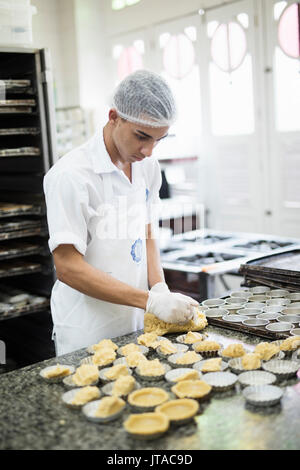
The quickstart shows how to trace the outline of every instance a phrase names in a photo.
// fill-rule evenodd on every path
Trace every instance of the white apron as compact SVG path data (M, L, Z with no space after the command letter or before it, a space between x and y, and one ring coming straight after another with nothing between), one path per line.
M88 245L85 259L90 265L109 274L113 277L136 288L148 291L146 242L145 238L146 222L146 198L147 192L144 177L138 179L134 184L126 196L114 196L112 182L111 173L104 173L102 176L105 193L105 203L116 208L118 204L127 205L127 211L122 212L121 230L125 232L126 223L131 230L126 239L101 239L106 228L111 222L111 210L104 214L100 208L99 215L93 217L90 223L95 224L92 231L97 233ZM144 311L137 308L114 304L87 296L57 280L54 286L51 299L51 308L54 325L53 336L55 343L57 357L96 343L105 338L111 338L124 335L143 328L144 316ZM137 203L143 207L143 211L135 211Z

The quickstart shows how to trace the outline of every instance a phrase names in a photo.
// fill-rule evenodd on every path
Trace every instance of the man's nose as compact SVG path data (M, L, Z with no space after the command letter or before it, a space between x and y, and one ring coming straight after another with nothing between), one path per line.
M146 157L151 157L152 154L155 146L156 146L156 142L155 141L153 142L149 142L151 143L144 144L141 150L142 155L144 155Z

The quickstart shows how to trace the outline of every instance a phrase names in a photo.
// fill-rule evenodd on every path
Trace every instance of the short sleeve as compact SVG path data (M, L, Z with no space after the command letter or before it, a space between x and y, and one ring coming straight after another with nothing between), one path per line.
M146 223L148 224L152 223L157 222L159 215L161 201L159 195L160 190L162 183L162 179L160 166L158 161L156 159L151 169L153 171L147 171L146 182L146 205L147 209L146 218Z
M86 189L75 174L70 174L66 172L57 173L49 171L44 180L44 188L47 210L47 217L49 233L49 248L52 253L59 245L66 244L72 244L84 256L87 248L88 220L88 197Z

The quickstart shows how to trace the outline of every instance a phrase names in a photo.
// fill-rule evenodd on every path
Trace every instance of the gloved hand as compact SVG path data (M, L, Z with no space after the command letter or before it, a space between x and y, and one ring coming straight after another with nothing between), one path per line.
M164 290L163 292L157 292L154 286L149 292L148 303L147 301L146 311L153 314L161 320L168 323L184 323L190 320L194 315L194 308L199 306L199 303L190 297L177 293L172 293L168 290Z
M152 287L151 292L163 293L164 292L170 292L168 287L166 283L164 282L159 282L161 283L157 283Z

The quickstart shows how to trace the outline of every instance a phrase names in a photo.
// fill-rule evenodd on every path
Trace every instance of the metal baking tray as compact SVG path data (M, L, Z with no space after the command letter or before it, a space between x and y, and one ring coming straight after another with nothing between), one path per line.
M0 221L0 233L7 232L12 232L18 230L25 230L31 228L37 228L42 227L42 221L38 220L30 219L24 219L12 218L8 221Z
M35 127L21 127L19 128L8 128L0 129L0 136L5 136L24 135L35 135L35 136L40 134L40 129Z
M27 242L21 243L13 242L9 242L6 244L0 244L0 261L7 259L12 259L12 258L43 254L45 253L44 247L38 244L28 243Z
M32 99L21 99L17 100L0 100L0 107L20 107L18 106L24 107L22 106L29 107L35 107L36 105L36 100Z
M9 106L11 107L0 107L0 115L3 114L34 114L32 108L30 107L21 106L19 107L15 107Z
M0 149L0 157L13 157L34 156L39 156L41 153L40 149L35 147L19 147L21 148L16 148L10 149L12 148L6 149Z
M0 278L4 278L23 275L24 274L28 274L35 273L43 271L43 265L39 263L27 261L19 260L12 262L0 262Z
M10 232L3 232L2 234L0 230L0 241L7 240L17 239L21 238L25 238L35 236L40 236L42 237L47 236L47 230L45 226L35 228L23 230L17 230Z
M25 204L16 204L12 203L0 202L0 218L7 217L26 215L43 215L45 211L41 205Z

